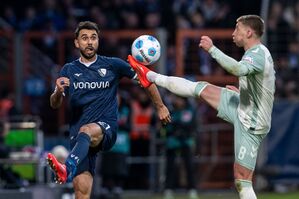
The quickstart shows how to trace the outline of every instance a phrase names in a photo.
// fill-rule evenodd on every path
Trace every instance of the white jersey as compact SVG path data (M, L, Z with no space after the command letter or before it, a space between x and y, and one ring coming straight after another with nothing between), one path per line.
M264 45L260 44L249 49L245 52L239 64L248 66L248 75L239 77L240 101L238 109L239 118L246 128L252 130L253 134L258 134L265 133L269 132L271 125L271 117L274 99L275 87L275 72L273 62L273 60L269 51Z
M247 50L243 56L241 61L239 62L223 53L223 52L214 46L209 51L213 58L225 69L229 72L239 77L240 101L238 108L238 112L239 118L243 125L253 133L256 134L263 134L269 132L271 125L271 117L274 99L275 87L275 72L273 62L273 60L269 51L264 45L259 44Z

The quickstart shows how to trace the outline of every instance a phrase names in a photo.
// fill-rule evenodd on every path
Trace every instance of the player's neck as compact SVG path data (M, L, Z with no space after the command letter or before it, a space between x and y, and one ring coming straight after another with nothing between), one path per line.
M80 63L84 64L84 65L88 66L95 62L97 58L96 54L93 58L89 59L87 59L81 56L79 59Z
M244 44L244 49L245 51L257 45L261 44L261 41L259 40L253 40L249 42L245 45Z
M85 58L82 56L80 56L80 62L86 64L93 62L95 62L95 61L97 58L96 54L95 56L89 59Z

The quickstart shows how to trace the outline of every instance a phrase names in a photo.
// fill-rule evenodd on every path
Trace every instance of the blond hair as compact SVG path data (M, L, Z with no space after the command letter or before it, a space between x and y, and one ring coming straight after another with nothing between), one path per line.
M242 15L244 16L240 16L237 20L237 22L239 22L245 25L245 26L249 26L250 28L254 30L255 34L259 37L261 37L264 33L264 21L260 16L256 15Z

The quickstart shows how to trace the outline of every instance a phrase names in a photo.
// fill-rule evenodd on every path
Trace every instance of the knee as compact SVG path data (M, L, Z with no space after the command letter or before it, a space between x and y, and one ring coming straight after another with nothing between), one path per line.
M79 131L82 132L86 133L91 139L91 147L97 146L102 140L103 138L103 136L101 128L96 124L86 124L81 127Z
M82 125L84 126L80 127L79 133L83 133L88 135L90 138L92 142L92 136L93 138L92 134L92 130L90 126L88 125Z
M245 167L240 165L240 164L235 163L234 166L234 178L237 179L247 180L248 181L252 181L253 171L254 170L251 170Z
M83 132L89 135L91 135L92 127L91 125L87 124L82 126L81 126L79 130L79 132Z

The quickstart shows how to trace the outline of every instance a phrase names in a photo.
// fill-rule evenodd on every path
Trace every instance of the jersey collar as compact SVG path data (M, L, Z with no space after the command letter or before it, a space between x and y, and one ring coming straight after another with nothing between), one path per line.
M95 58L97 59L91 62L85 63L84 63L81 61L81 57L78 59L80 63L87 67L88 67L97 61L98 57L98 54L97 56L96 54L97 57Z

